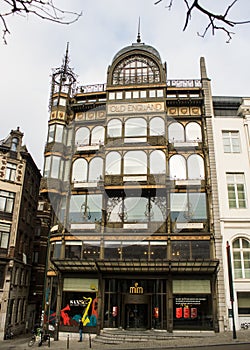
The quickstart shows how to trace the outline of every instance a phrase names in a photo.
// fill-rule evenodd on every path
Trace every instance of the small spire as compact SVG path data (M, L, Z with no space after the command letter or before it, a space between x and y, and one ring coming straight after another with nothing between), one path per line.
M142 42L141 41L140 32L140 18L139 16L138 29L137 42L138 43Z
M69 42L67 42L67 44L65 56L63 66L63 70L64 74L66 73L69 61L69 54L68 56L69 48Z

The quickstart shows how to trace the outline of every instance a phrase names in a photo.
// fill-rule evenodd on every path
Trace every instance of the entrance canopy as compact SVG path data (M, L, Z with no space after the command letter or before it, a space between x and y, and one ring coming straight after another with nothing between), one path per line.
M211 274L216 273L219 265L219 260L198 260L180 261L158 260L149 261L136 259L132 260L95 260L91 259L87 260L77 260L57 259L53 259L52 261L56 268L62 273L73 272L119 273L127 272L138 273L148 272L153 273L159 272L162 273L196 273Z

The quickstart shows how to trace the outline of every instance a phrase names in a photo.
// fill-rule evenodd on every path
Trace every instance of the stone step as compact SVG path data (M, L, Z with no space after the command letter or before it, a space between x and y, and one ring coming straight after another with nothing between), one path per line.
M131 342L146 342L154 340L155 341L159 341L171 339L175 339L181 337L188 337L186 338L195 337L201 337L214 335L214 332L187 332L167 333L166 331L148 330L140 330L142 331L134 330L130 330L108 329L102 330L100 335L96 336L93 340L94 342L106 344L119 344Z

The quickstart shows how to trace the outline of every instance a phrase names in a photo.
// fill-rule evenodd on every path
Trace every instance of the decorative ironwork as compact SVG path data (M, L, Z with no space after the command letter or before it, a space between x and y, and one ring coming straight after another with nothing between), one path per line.
M81 206L81 213L84 220L85 221L89 220L91 219L91 215L89 206L85 203L84 202Z
M141 84L146 83L155 83L160 82L160 72L159 68L154 61L148 58L142 56L136 55L137 56L132 56L124 60L117 65L113 73L113 77L112 81L113 85Z
M122 204L119 202L122 202L122 198L120 197L112 197L108 199L107 204L107 210L106 208L107 214L107 220L109 221L111 214L114 208L120 204Z
M151 202L155 204L160 210L164 218L166 214L166 198L164 197L152 197L151 200Z

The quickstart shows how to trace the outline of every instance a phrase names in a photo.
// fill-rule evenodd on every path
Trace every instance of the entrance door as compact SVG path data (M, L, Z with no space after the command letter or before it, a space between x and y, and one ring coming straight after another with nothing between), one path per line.
M125 305L126 323L126 329L146 329L148 325L147 326L148 320L148 304L127 304Z

